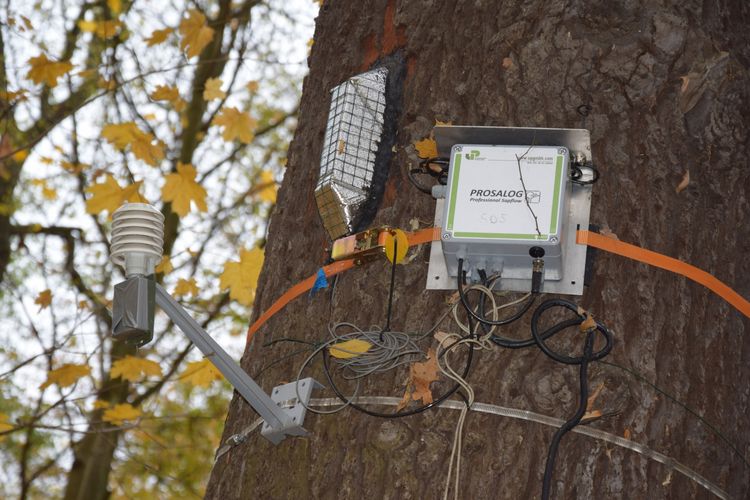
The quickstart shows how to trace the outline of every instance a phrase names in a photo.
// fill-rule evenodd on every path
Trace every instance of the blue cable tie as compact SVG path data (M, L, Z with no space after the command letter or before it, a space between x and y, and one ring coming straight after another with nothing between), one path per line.
M327 288L329 284L324 270L320 268L317 273L316 279L310 291L311 295L318 290Z

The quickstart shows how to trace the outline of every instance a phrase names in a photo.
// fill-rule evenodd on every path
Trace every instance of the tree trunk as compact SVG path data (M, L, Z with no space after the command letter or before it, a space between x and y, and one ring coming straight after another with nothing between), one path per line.
M374 0L366 2L326 1L321 9L300 110L299 126L289 152L288 168L270 229L254 318L294 283L314 273L327 259L328 240L318 216L313 194L329 102L329 89L388 54L401 52L407 65L397 142L383 201L374 223L407 228L411 219L432 220L435 202L409 185L405 170L418 161L411 143L428 135L436 120L472 125L588 128L592 134L593 158L603 177L593 188L592 222L612 229L620 239L685 260L710 272L749 298L750 252L748 142L750 99L748 8L743 2L639 2L485 1L417 2ZM607 361L632 369L701 415L727 439L723 440L702 421L648 384L617 367L594 362L589 374L591 388L604 384L594 408L620 413L589 425L647 446L681 462L737 498L749 497L748 429L750 322L707 289L676 275L599 252L591 285L577 301L615 332L616 344ZM287 440L275 448L257 433L216 462L206 494L211 498L433 498L442 496L458 412L442 409L395 420L373 418L349 409L331 416L308 415L309 438ZM555 429L526 421L470 412L465 426L460 498L522 498L539 497L547 449ZM553 498L702 498L711 496L695 482L642 455L578 434L567 434L558 454L552 487ZM359 325L384 324L389 278L388 265L376 261L343 274L331 291L297 299L264 326L245 353L241 364L250 374L300 346L262 345L281 336L317 340L326 336L329 321L349 321ZM478 352L469 379L476 392L476 401L529 410L566 419L576 411L578 369L554 363L535 348L511 351ZM416 259L397 269L393 326L412 331L428 329L438 317L450 292L424 292L428 248L422 247ZM401 396L406 371L370 378L360 391L369 395ZM223 440L247 427L257 416L241 399L233 398ZM264 371L261 381L266 389L295 377L302 359L299 355ZM506 330L507 336L529 337L529 315ZM688 171L690 183L681 193L675 189ZM324 381L318 360L308 373Z

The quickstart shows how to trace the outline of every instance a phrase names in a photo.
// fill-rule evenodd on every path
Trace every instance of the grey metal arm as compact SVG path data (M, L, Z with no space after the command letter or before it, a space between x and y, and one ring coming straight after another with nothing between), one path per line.
M269 396L188 313L164 288L154 282L152 277L134 275L115 287L113 314L113 333L115 337L142 344L144 339L150 340L153 327L154 301L224 376L238 392L264 420L262 435L276 445L288 435L297 436L307 435L307 431L302 427L306 410L306 404L312 395L312 390L321 386L310 377L274 388L273 396Z

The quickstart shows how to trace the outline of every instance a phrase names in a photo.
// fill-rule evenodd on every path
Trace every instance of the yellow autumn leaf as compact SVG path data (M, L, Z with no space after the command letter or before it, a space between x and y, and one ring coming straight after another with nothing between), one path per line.
M425 159L430 158L434 158L438 156L436 143L434 139L429 137L419 141L414 142L414 146L417 151L419 157Z
M207 206L205 200L207 194L205 189L199 184L195 180L197 173L195 167L189 164L177 163L177 172L166 176L166 181L162 189L162 197L164 201L168 201L172 203L172 210L180 216L184 216L190 211L191 201L195 203L196 207L201 211L207 211Z
M105 409L110 407L111 405L108 401L100 400L96 400L93 404L93 408L96 409Z
M149 38L146 38L145 41L149 47L162 43L168 38L168 36L174 32L174 28L164 28L166 29L157 30L153 31Z
M267 185L257 193L261 200L271 203L275 203L277 198L277 186L272 172L264 169L260 174L260 186Z
M81 30L85 32L93 33L98 37L105 40L114 37L122 26L121 22L117 20L109 20L89 21L83 20L78 22L78 25Z
M188 295L197 296L199 292L196 282L194 278L186 279L180 278L178 281L173 293L176 296L183 296Z
M244 249L240 252L240 262L232 261L225 263L223 272L220 277L220 286L221 290L229 288L230 292L230 298L236 300L240 303L247 306L252 305L254 298L258 280L264 258L263 250L256 248L250 250Z
M226 92L222 91L221 87L223 83L220 78L210 78L206 81L205 88L203 94L203 99L207 101L215 99L222 99L227 96Z
M100 76L97 81L97 87L104 90L108 91L112 91L118 88L118 83L115 78L109 79L104 78Z
M173 270L173 265L172 265L170 257L166 255L163 255L161 261L155 267L155 273L159 273L165 275L169 273Z
M40 306L40 311L50 306L52 298L52 293L50 289L46 289L39 293L34 302L36 304Z
M115 425L121 425L126 421L131 421L136 419L142 415L142 412L138 409L129 404L125 403L123 404L118 404L113 407L106 410L103 414L102 419L103 421L112 423Z
M25 16L21 15L20 17L24 23L25 29L29 31L33 30L34 28L29 18Z
M215 380L219 380L223 377L219 370L207 359L195 362L188 362L186 368L179 377L180 380L195 386L206 387Z
M158 85L154 91L149 95L153 99L159 101L159 100L172 101L180 97L179 92L177 88L173 86L162 85Z
M29 59L27 63L30 67L26 77L37 84L44 83L51 88L56 86L59 78L73 69L73 65L68 61L57 62L48 59L44 53Z
M167 101L171 103L176 112L180 112L185 108L187 103L179 94L179 90L174 86L159 85L150 95L151 98L157 101Z
M110 10L113 14L118 15L121 13L122 9L122 5L121 0L107 0L107 4Z
M12 159L17 162L21 163L28 157L29 151L28 149L23 149L18 151L12 155Z
M360 339L352 339L345 341L336 343L330 346L329 347L329 352L332 357L343 359L348 359L356 357L368 351L373 346L370 342Z
M182 50L185 50L188 58L200 55L203 50L211 41L214 34L214 30L207 26L205 16L196 9L189 9L187 18L182 20L179 27L181 38L180 46Z
M16 91L0 90L0 99L10 102L14 101L21 102L27 100L27 92L24 88L20 90Z
M82 163L78 163L74 164L66 161L61 161L61 167L65 170L71 173L76 174L80 173L84 170L91 167L91 164Z
M254 131L257 123L248 113L244 113L233 107L226 107L221 110L219 115L214 118L213 125L223 127L222 137L225 141L230 142L236 139L243 143L248 144L254 139Z
M103 127L101 135L117 148L122 151L129 145L133 153L137 158L142 160L152 166L157 166L163 160L164 156L163 143L160 141L156 141L152 135L142 130L133 122L126 122L117 124L108 124Z
M119 377L125 380L133 382L149 376L162 376L162 370L159 364L151 360L129 355L121 359L116 360L112 365L110 372L111 377L115 378Z
M43 198L47 200L53 200L57 198L57 192L54 188L50 187L48 181L45 179L33 179L29 182L33 185L41 188Z
M89 186L85 191L92 195L86 202L86 209L87 213L96 214L106 211L111 215L116 209L126 201L148 203L146 199L138 193L142 180L123 188L119 185L112 175L107 174L104 182Z
M0 413L0 432L5 432L13 429L15 426L7 422L9 422L9 417L8 415L4 413Z
M259 87L259 82L257 81L249 81L246 85L247 90L251 93L254 93L258 91Z
M61 388L70 386L77 382L81 378L91 373L91 370L89 366L82 364L65 364L60 367L52 370L48 372L47 379L38 387L42 390L53 384L57 384Z

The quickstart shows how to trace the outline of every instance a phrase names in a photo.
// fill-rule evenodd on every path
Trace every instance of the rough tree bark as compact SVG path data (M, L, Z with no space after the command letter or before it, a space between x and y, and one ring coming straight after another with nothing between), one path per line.
M321 9L300 111L299 127L289 153L288 169L271 224L254 318L292 284L314 272L326 259L327 238L318 217L313 194L329 102L329 89L389 53L401 51L408 65L397 143L385 195L375 222L407 227L412 217L431 222L435 203L408 184L404 169L417 160L411 143L428 135L436 119L461 124L589 128L602 179L594 188L592 221L611 228L620 238L686 260L716 275L749 298L750 252L748 142L750 90L750 11L744 2L663 1L601 2L524 0L424 1L371 0L367 2L326 1ZM614 330L617 342L609 360L634 369L702 415L748 456L750 323L718 297L678 276L602 253L596 261L593 284L578 301ZM275 448L257 434L216 462L207 491L208 498L436 498L442 493L457 413L441 409L398 420L381 420L348 410L333 416L308 416L309 439L290 439ZM590 372L591 385L605 384L595 404L604 411L619 410L619 415L590 424L647 445L691 467L738 498L747 498L750 474L742 459L693 415L622 370L596 363ZM470 413L467 421L461 474L462 498L528 498L539 496L546 452L554 429L522 421ZM572 433L563 440L554 475L554 498L701 498L711 496L695 483L638 454ZM299 347L261 346L270 339L286 336L311 340L323 337L330 319L368 325L384 321L389 276L385 263L375 263L343 274L333 292L296 300L266 325L245 352L241 365L253 375L271 361ZM552 363L536 349L507 351L480 354L469 378L478 400L567 418L575 411L578 371ZM437 317L449 293L424 292L427 248L420 248L418 258L398 269L394 323L413 330L428 327ZM230 408L224 439L244 429L257 415L236 396ZM363 391L373 395L400 395L404 373L368 382ZM263 372L264 388L295 377L299 356ZM528 318L511 327L507 335L528 336ZM691 173L687 190L675 192L686 171ZM578 113L581 105L591 106L588 118ZM311 373L324 381L318 366Z

